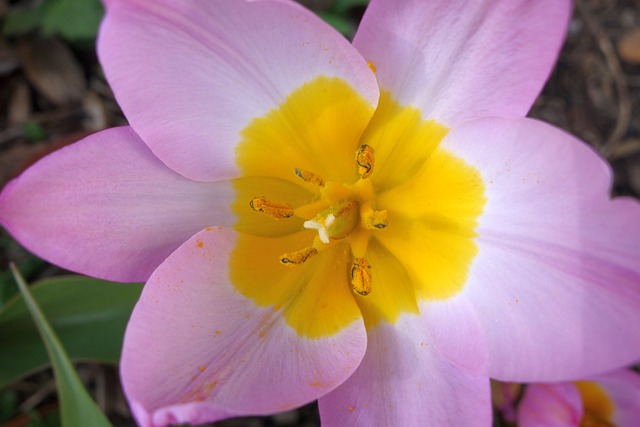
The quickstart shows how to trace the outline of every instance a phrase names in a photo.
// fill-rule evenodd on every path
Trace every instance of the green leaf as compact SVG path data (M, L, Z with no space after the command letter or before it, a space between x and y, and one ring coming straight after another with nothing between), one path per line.
M22 124L23 133L29 142L36 142L42 140L46 137L46 133L43 127L39 123L32 121L28 121Z
M337 14L343 15L347 13L351 9L357 7L365 7L369 4L369 0L335 0L331 6L331 10Z
M2 310L4 305L13 297L18 293L18 289L10 271L0 271L0 313ZM46 262L28 253L17 265L19 270L23 276L28 279L28 278L32 277L43 269L47 264Z
M13 390L8 389L6 390L0 391L0 424L7 420L12 416L18 411L18 397L17 392Z
M7 35L12 36L25 34L38 29L46 36L59 36L73 42L90 40L95 39L100 22L104 14L104 10L100 0L45 0L37 3L37 7L14 9L8 15L2 31Z
M119 360L122 341L127 321L142 289L142 284L129 284L115 283L79 276L66 276L43 280L30 288L33 296L57 332L70 357L74 360L94 360L106 363L116 364ZM23 300L17 295L0 308L0 342L2 346L0 353L0 388L4 387L24 376L48 365L48 356Z
M43 416L41 416L37 411L31 410L27 413L30 419L26 427L61 427L60 413L55 409Z
M346 37L351 39L355 33L356 28L355 24L348 19L340 15L330 12L317 11L318 14L322 19L333 27Z
M34 8L22 8L11 11L7 16L3 26L3 33L8 36L14 36L23 35L32 31L39 27L44 17L44 5L43 3Z
M70 41L75 41L91 39L96 37L99 25L103 15L104 11L100 0L50 0L42 24L42 30L45 35L58 35Z
M14 265L10 265L25 303L36 325L50 357L56 380L61 411L62 427L92 426L99 427L107 427L112 426L107 418L91 398L84 387L65 350L48 321L31 294L26 283Z

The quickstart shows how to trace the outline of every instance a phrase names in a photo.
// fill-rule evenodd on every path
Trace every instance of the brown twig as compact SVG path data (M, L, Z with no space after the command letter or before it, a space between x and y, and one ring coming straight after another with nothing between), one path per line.
M612 42L602 27L582 0L576 2L576 6L582 17L587 27L597 41L599 47L605 58L607 66L613 78L618 98L618 112L615 126L607 139L600 147L600 152L606 156L611 152L616 144L620 141L627 131L631 120L631 102L629 97L626 77L624 73Z

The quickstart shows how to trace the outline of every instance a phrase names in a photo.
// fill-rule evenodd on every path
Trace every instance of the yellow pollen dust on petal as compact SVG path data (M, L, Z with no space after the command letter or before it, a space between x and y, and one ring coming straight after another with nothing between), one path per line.
M477 251L474 231L485 202L483 184L477 171L439 148L439 142L448 130L438 123L422 119L419 110L399 105L384 91L376 111L346 82L337 78L319 77L295 89L278 107L255 119L241 133L242 141L236 148L236 162L243 177L233 181L237 199L233 206L237 219L238 236L230 260L230 280L238 291L259 306L276 307L291 328L303 337L316 338L334 335L362 317L368 329L382 322L395 322L402 313L418 313L418 302L423 299L446 299L458 293L464 286L471 262ZM265 221L277 217L283 221Z
M580 427L612 427L615 425L612 420L614 410L614 406L613 402L605 390L597 383L589 381L578 381L575 384L580 394L583 404L584 412L583 418L580 423Z
M375 73L377 72L377 68L373 62L372 61L368 61L367 64L373 73Z

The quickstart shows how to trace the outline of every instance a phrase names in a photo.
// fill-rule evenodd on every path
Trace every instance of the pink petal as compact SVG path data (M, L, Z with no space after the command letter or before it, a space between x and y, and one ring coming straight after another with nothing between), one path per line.
M366 60L372 61L377 68L378 81L383 90L389 90L401 105L410 105L420 108L424 118L433 119L452 127L470 119L491 116L524 116L535 100L553 67L569 21L571 2L567 0L459 0L372 0L353 42Z
M340 35L314 15L293 2L268 0L256 1L228 0L206 1L185 0L178 2L166 0L108 0L107 14L101 28L98 48L101 61L117 99L131 125L157 156L171 168L187 177L198 180L210 180L233 177L238 173L234 158L234 147L240 140L240 133L255 117L261 117L284 101L293 90L319 76L343 78L375 106L379 94L374 75L354 48Z
M172 423L202 423L234 415L275 413L312 401L342 383L358 366L366 348L366 335L361 318L335 335L317 339L302 338L286 324L279 309L271 306L258 307L229 283L229 254L237 237L234 231L215 228L200 232L172 254L151 276L133 313L126 333L121 364L121 372L125 391L140 424L144 426L162 426Z
M0 197L0 223L10 231L13 236L32 252L64 268L105 279L123 281L144 281L169 254L199 230L212 225L231 225L234 219L229 206L234 196L229 183L221 182L207 184L191 181L175 173L158 160L129 127L105 130L47 156L6 186Z
M620 427L631 427L636 426L640 417L640 373L626 369L621 369L609 373L588 379L595 382L603 388L611 400L614 404L613 422Z
M342 386L318 400L323 427L375 426L401 426L405 427L430 425L437 426L489 426L491 422L489 382L488 378L467 373L455 367L440 355L427 331L423 320L418 316L404 314L395 324L383 323L368 331L368 345L366 354L359 368Z
M609 199L611 173L606 163L581 141L546 124L528 119L482 119L453 130L442 143L442 147L478 169L484 181L487 202L477 228L479 253L474 260L463 292L474 307L473 314L481 324L489 354L489 375L500 380L525 382L538 381L558 381L583 377L632 363L640 354L640 338L636 325L640 324L640 203L628 198Z
M472 303L468 298L466 293L462 292L450 299L443 301L424 301L419 305L426 323L429 327L434 344L438 350L447 359L455 365L467 371L486 374L488 359L488 353L482 328Z
M579 427L583 414L583 410L582 401L577 388L571 383L560 383L558 384L531 384L526 387L523 397L517 408L517 418L519 427Z

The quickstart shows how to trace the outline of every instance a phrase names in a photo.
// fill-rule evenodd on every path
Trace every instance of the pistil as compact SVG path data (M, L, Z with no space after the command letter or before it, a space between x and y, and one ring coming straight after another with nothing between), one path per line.
M359 217L358 202L353 200L339 203L328 208L321 212L313 219L305 222L303 226L308 229L317 229L320 240L326 244L330 243L330 239L341 239L347 236L355 228L358 223Z

